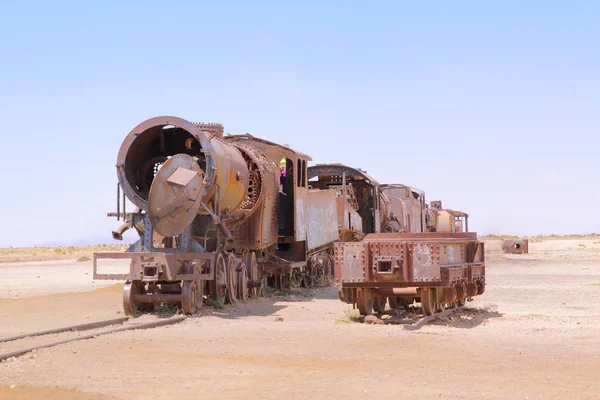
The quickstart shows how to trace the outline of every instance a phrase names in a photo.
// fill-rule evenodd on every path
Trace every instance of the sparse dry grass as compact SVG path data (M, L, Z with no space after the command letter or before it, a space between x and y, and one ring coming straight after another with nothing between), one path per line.
M348 323L355 322L360 322L361 318L360 313L359 314L358 310L355 310L348 308L344 310L344 315L338 319L338 322Z
M114 252L123 251L127 249L129 245L97 245L95 246L74 246L42 247L10 248L0 248L0 263L8 263L57 260L76 260L80 262L90 261L94 252Z

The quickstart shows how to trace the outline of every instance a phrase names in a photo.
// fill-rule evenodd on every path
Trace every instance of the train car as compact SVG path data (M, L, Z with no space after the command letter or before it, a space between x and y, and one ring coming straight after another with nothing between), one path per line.
M425 194L422 190L401 184L385 184L380 186L382 191L390 201L389 209L390 213L389 221L386 232L425 232L427 229L427 208Z
M342 241L358 240L368 233L375 233L384 231L389 221L389 201L381 189L380 184L363 170L336 163L329 164L318 164L308 168L309 184L311 188L321 190L335 190L338 200L338 224L340 228L340 237Z
M140 123L124 139L117 158L117 212L109 214L125 221L112 235L119 239L127 229L135 229L141 238L124 253L94 253L94 279L126 279L123 297L124 310L128 315L136 310L149 310L159 303L178 303L185 313L193 313L202 305L205 295L217 303L232 302L263 294L268 282L281 286L288 286L293 282L309 286L332 268L332 242L339 240L336 191L327 189L309 190L307 171L309 156L285 146L244 134L224 137L222 125L193 123L177 117L156 117ZM128 270L116 272L99 267L111 260L126 260ZM127 198L138 208L128 214L125 208Z
M419 301L424 315L429 316L448 307L462 306L465 300L484 293L485 287L485 265L484 244L477 239L477 233L468 233L468 213L442 208L442 201L434 201L427 205L423 191L400 184L382 185L382 190L390 200L390 223L386 232L368 235L358 243L335 243L335 282L339 289L340 300L357 307L361 315L384 311L387 303L392 308L404 307Z
M468 232L468 214L464 212L450 209L443 209L441 201L432 201L429 207L428 211L433 212L434 217L430 217L434 221L432 225L435 229L436 232Z

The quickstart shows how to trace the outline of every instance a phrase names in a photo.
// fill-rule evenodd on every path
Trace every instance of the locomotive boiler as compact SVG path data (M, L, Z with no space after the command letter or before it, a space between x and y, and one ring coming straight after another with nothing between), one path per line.
M122 226L113 232L113 237L119 240L127 229L135 229L140 237L125 253L95 253L94 258L94 279L126 279L123 297L125 313L151 309L158 303L178 303L185 313L193 313L201 306L205 297L215 302L231 302L262 294L268 282L283 288L295 284L310 286L319 278L332 273L332 243L339 239L335 190L309 190L307 172L308 156L292 149L248 134L223 137L222 125L193 123L177 117L156 117L143 122L134 128L124 139L117 156L118 195L117 212L108 214L124 220ZM123 259L129 261L129 270L118 274L99 271L99 266L104 260ZM125 197L137 207L131 212L127 213Z

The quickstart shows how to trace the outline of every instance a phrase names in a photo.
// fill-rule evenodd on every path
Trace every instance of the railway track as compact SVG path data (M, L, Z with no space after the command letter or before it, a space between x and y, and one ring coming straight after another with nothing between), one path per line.
M129 330L146 329L175 324L181 322L187 318L183 316L177 316L166 319L155 321L140 323L130 322L130 317L123 317L114 319L102 320L83 324L66 326L62 327L28 333L4 338L0 338L0 347L13 347L9 350L3 349L0 354L0 361L6 360L15 357L19 357L35 350L52 347L71 342L89 339L110 334ZM44 336L59 336L46 341L38 339ZM78 334L73 332L87 332L82 334Z

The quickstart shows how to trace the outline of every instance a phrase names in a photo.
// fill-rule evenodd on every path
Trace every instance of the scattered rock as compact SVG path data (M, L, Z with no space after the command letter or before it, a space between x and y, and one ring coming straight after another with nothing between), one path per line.
M284 320L284 318L282 317L276 317L276 321L279 322L283 322Z
M371 324L383 324L384 322L375 316L373 315L366 315L364 319L364 323Z

